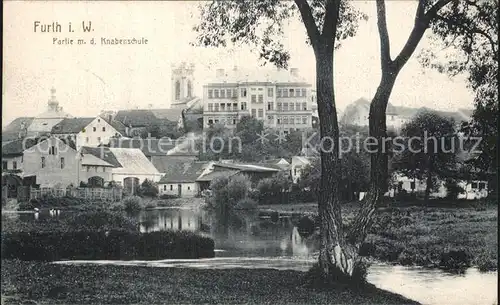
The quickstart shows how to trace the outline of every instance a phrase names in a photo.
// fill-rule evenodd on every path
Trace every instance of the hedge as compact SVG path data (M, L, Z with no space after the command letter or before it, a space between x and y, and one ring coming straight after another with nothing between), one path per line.
M214 241L209 238L200 236L190 232L182 232L162 231L147 233L114 230L106 232L102 231L91 232L87 231L59 232L2 232L2 258L39 261L72 260L112 260L149 259L189 259L214 257Z

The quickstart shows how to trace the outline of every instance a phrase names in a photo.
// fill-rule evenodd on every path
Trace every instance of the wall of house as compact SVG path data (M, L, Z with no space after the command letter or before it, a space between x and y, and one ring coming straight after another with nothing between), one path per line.
M17 169L18 170L22 170L23 166L23 156L2 156L2 170L6 169L7 170L13 170Z
M112 171L111 173L112 167L96 166L82 165L81 168L79 176L79 181L86 183L88 183L88 179L91 177L97 176L103 178L105 184L111 181L112 179Z
M124 179L128 177L134 177L139 179L139 183L143 183L142 182L147 179L156 182L158 182L161 178L161 174L137 174L131 173L127 174L119 173L114 173L112 168L111 173L111 181L114 181L121 184L122 186L124 183Z
M85 128L85 132L82 131L77 134L76 139L76 145L78 150L82 146L96 147L102 143L106 144L109 143L109 139L114 136L120 133L103 119L98 117Z
M178 194L178 185L180 184L181 186L181 197L189 198L194 197L198 194L198 186L196 183L168 183L166 184L159 184L159 195L170 195L177 196Z
M459 186L463 188L464 192L458 195L459 200L460 199L466 199L471 200L484 198L488 196L488 184L486 181L474 180L475 181L470 181L468 182L464 181L458 182Z
M79 154L74 150L57 138L52 137L28 149L24 152L23 161L24 176L36 175L37 184L43 187L51 187L58 185L65 187L71 184L78 185L79 163ZM55 154L51 154L50 147L55 147ZM64 158L63 165L61 167L61 158ZM42 158L45 159L43 168L42 165Z

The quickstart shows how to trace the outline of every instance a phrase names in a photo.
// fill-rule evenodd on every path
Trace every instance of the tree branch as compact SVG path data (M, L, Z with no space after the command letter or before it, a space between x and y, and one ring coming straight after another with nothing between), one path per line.
M377 23L379 34L380 39L381 61L381 67L383 72L387 70L392 65L392 61L390 53L390 41L388 32L387 28L386 17L385 4L385 0L376 0L377 14Z
M327 0L325 11L325 14L322 32L322 37L328 42L329 46L333 47L335 39L337 28L339 13L340 4L341 0Z
M294 0L299 10L309 38L314 49L318 48L317 47L320 34L313 16L309 5L306 0Z
M428 23L434 18L435 18L440 9L452 1L453 0L440 0L436 3L425 13L424 20Z

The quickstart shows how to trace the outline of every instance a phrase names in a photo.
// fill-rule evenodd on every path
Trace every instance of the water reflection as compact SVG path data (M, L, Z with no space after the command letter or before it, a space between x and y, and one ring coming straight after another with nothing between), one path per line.
M225 251L216 251L216 257L246 256L244 257L284 257L310 257L314 251L315 243L302 237L290 216L285 216L273 218L268 216L260 217L257 211L240 211L238 219L231 219L228 226L220 226L217 219L209 213L201 210L161 209L163 210L146 210L136 216L140 224L140 232L149 232L163 230L180 230L193 232L214 238L216 249L221 249Z

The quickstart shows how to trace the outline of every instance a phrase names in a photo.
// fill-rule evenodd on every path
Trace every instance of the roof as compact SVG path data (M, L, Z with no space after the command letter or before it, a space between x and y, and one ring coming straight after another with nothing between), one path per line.
M31 138L27 138L25 139L19 139L6 143L2 145L2 156L9 156L22 155L25 150L37 144L36 140Z
M295 162L300 163L300 164L305 165L310 164L313 159L314 158L310 158L301 156L295 156L293 157L292 157L292 163L295 163ZM293 161L296 161L294 162Z
M91 154L84 154L81 161L81 165L101 166L108 167L117 167Z
M19 133L23 127L23 123L24 124L24 128L28 128L29 124L30 125L34 118L32 117L20 117L15 119L3 128L2 129L2 133L7 132L12 132Z
M267 165L245 164L223 163L218 163L213 165L215 166L213 167L220 167L229 169L233 169L246 172L277 172L281 169L273 168Z
M53 127L51 133L54 134L72 134L81 132L87 126L96 118L90 117L81 117L79 118L66 118L54 126Z
M121 164L112 152L108 147L89 147L83 146L85 147L82 147L80 152L85 156L87 154L92 155L115 167L119 167L123 166Z
M181 108L170 108L166 109L151 109L151 112L159 119L166 119L170 121L177 122L181 117L183 109ZM188 101L192 99L191 97Z
M173 162L169 164L165 175L161 178L159 183L190 183L195 182L198 178L205 170L210 164L210 162L191 161L183 162Z
M145 139L135 138L112 138L109 143L109 147L116 148L136 148L141 149L145 156L149 157L152 156L165 156L169 151L175 147L175 140L171 140L167 138L158 139L152 138Z
M122 110L118 111L114 119L120 122L126 126L130 125L134 127L143 127L148 126L157 121L157 117L155 115L151 110L137 109L131 110Z
M113 173L120 174L133 174L137 175L144 174L148 175L155 174L160 174L158 171L142 152L140 149L116 148L108 148L122 166L113 170Z
M231 170L227 171L216 171L209 173L205 175L200 176L196 181L199 182L210 182L215 179L221 177L228 177L238 173L240 171L236 170Z
M121 122L116 120L116 119L109 120L103 117L102 116L103 120L104 120L109 124L117 131L124 136L126 136L126 130L127 126L126 126L122 123Z
M52 127L60 122L65 118L40 118L36 117L38 118L34 118L28 128L28 133L31 132L45 132L49 133L52 131Z
M287 83L309 83L302 77L297 73L297 75L293 75L290 71L282 69L247 69L237 68L236 70L234 69L224 70L224 75L220 76L216 76L206 83L210 84L231 83L259 82Z
M161 173L166 173L169 169L169 165L173 163L180 162L184 162L195 161L197 157L190 156L168 155L163 155L161 156L151 156L151 161L157 170Z

